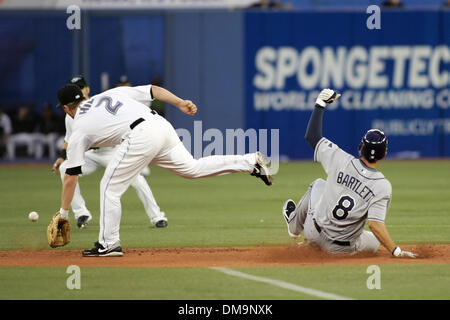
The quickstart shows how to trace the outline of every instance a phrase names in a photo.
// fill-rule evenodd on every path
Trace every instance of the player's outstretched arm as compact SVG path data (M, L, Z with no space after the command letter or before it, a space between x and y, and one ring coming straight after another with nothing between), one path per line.
M153 98L173 105L180 109L183 112L190 115L194 115L197 111L197 107L192 101L188 100L184 100L180 98L166 89L153 85L152 88L152 92Z
M401 257L416 258L418 255L411 252L401 250L400 247L396 246L394 242L390 236L384 223L371 220L368 221L369 227L373 233L383 246L396 257Z
M64 144L59 154L52 167L52 170L55 175L59 175L59 169L60 165L64 162L66 158L66 154L67 146L68 146L67 142L64 142Z
M70 175L66 173L64 177L63 187L62 191L61 206L60 213L62 218L67 219L68 219L68 213L71 202L72 201L76 186L78 182L78 175Z
M332 103L337 100L340 96L340 94L333 90L329 89L323 89L316 100L315 108L314 109L309 120L305 136L305 138L311 146L314 149L322 137L322 124L323 116L326 105Z

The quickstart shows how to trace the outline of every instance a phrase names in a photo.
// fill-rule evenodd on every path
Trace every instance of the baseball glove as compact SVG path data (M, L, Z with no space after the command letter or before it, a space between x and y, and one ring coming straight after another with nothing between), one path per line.
M69 220L63 219L58 211L53 217L50 222L47 228L47 238L49 246L53 248L57 247L64 246L70 242L70 236L71 228Z

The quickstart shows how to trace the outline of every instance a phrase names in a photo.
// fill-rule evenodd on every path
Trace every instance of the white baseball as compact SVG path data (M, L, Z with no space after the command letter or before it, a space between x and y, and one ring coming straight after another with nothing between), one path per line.
M28 216L29 220L31 220L33 222L37 221L39 217L39 214L37 212L33 211L31 212L30 212Z

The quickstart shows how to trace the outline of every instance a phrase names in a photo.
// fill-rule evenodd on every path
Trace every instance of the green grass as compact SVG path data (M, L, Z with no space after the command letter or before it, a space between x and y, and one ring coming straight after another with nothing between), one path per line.
M153 168L148 180L159 205L169 218L169 228L157 229L152 227L136 194L131 187L122 198L123 212L121 226L121 239L124 247L240 246L267 244L285 244L288 240L284 223L281 217L281 207L286 198L299 199L313 180L319 177L325 178L321 165L308 162L282 164L272 187L267 187L255 178L243 173L195 180L187 180L159 168ZM448 243L450 239L450 198L448 192L450 185L450 162L384 162L381 169L393 184L393 199L386 221L389 231L396 242L412 244L419 243ZM0 192L2 199L0 206L1 221L0 230L0 250L31 248L46 248L45 229L51 217L60 207L61 184L59 178L52 174L49 168L4 168L0 169ZM99 211L99 183L102 171L80 179L83 196L94 217L87 229L78 230L72 217L73 234L69 249L90 247L97 238ZM26 217L30 211L40 212L40 221L32 223Z
M29 299L100 299L129 300L153 299L162 300L228 300L232 299L243 300L283 300L320 299L319 297L278 287L272 285L230 276L215 270L203 268L100 268L86 267L80 269L80 289L69 290L66 285L70 276L64 267L0 267L0 282L2 286L0 293L1 300ZM301 266L250 268L239 268L238 270L244 273L283 281L300 286L355 299L380 300L450 299L448 287L450 280L450 268L446 265L380 265L380 289L368 289L366 284L368 279L367 266Z
M169 219L169 227L163 230L152 227L134 190L130 188L122 198L121 242L124 248L149 247L197 247L220 246L281 245L290 243L281 214L281 206L288 197L298 201L312 181L325 175L320 165L310 162L295 162L281 165L272 187L267 187L260 181L246 173L195 180L186 180L159 168L153 168L148 180L158 203ZM211 269L187 268L82 268L82 290L69 290L64 286L68 276L64 268L36 267L0 267L0 299L315 299L313 297L264 284L232 277ZM393 184L393 200L385 222L392 237L399 244L434 243L450 243L450 161L433 162L419 161L405 162L387 161L379 168ZM367 277L365 266L343 266L239 268L245 272L358 299L449 299L449 265L382 265L382 290L368 290L365 285ZM60 205L61 183L58 177L52 174L50 168L14 168L0 167L0 250L35 249L48 249L45 233L48 222ZM94 217L87 228L78 230L72 215L73 234L71 243L63 249L83 249L91 247L98 236L99 185L102 171L80 179L83 196ZM41 213L39 221L34 223L26 218L31 210Z

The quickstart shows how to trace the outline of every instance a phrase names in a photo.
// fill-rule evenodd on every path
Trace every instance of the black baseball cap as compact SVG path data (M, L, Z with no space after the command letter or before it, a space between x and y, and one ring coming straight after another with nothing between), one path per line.
M69 103L83 100L84 97L80 87L74 84L67 84L58 90L58 98L59 102L58 107L69 104Z
M85 79L82 75L76 75L76 76L71 77L68 83L77 85L80 89L84 89L82 88L87 87L87 83Z

